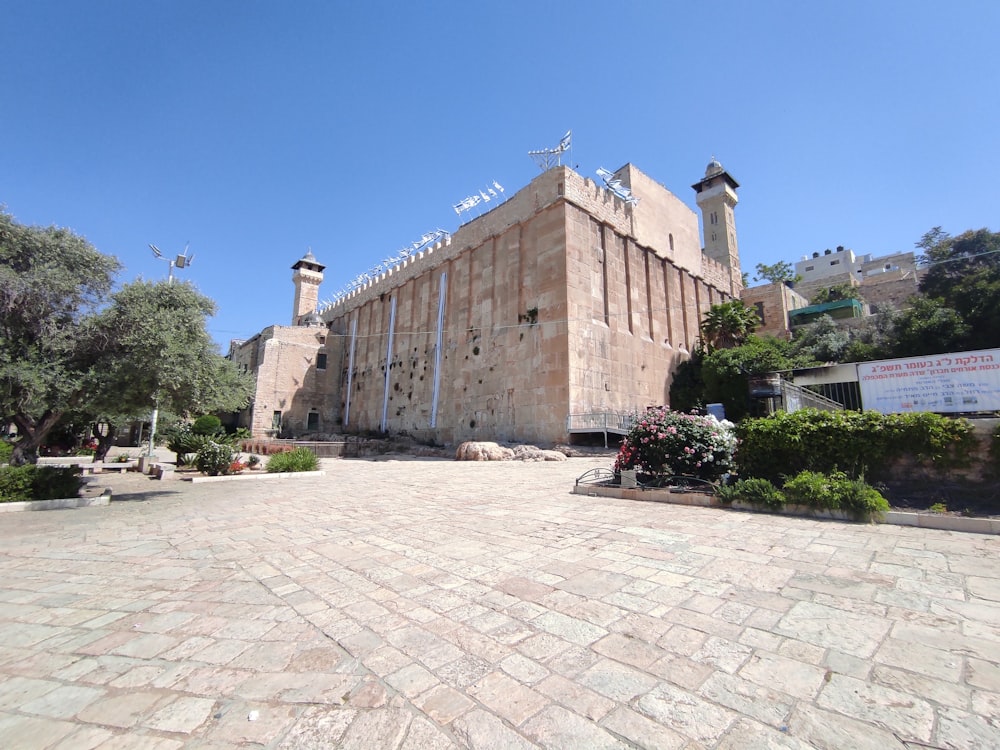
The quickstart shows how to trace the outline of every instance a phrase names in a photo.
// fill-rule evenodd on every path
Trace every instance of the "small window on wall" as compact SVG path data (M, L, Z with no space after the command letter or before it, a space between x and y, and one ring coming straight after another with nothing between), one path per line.
M840 260L838 259L836 260L832 260L830 264L832 266L840 264Z
M809 272L814 270L815 268L815 266L806 266L805 269L806 272Z
M319 413L315 411L310 411L307 416L307 431L314 432L319 430Z
M669 233L668 236L669 248L672 253L674 250L674 239L672 233Z
M755 302L755 310L758 317L762 325L766 322L764 312L764 302Z
M317 356L316 365L317 369L321 370L325 370L327 366L327 353L318 353Z
M282 413L280 410L274 410L272 417L272 429L280 432L281 429Z

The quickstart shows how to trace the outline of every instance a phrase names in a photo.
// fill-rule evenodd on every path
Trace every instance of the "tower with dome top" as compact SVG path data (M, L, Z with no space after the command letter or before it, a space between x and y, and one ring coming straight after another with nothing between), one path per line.
M734 210L738 200L736 190L739 186L736 180L725 170L720 162L713 157L706 168L704 178L691 186L696 192L696 201L701 211L704 240L704 254L730 268L734 274L733 283L742 285Z

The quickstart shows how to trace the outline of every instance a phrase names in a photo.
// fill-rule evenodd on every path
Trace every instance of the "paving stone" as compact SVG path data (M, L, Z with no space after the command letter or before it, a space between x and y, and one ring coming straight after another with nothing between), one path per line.
M640 695L647 693L657 685L657 679L649 674L608 659L601 659L578 677L576 681L600 694L619 702L628 702Z
M40 696L18 706L18 710L24 713L44 715L49 717L67 719L72 718L105 695L105 690L97 688L73 685L62 685L53 690L44 692Z
M615 735L619 736L636 746L650 750L678 750L689 747L687 738L648 718L626 707L620 707L607 716L600 724Z
M777 729L744 719L740 719L716 746L716 750L744 750L749 747L758 750L815 750L815 746L787 734L787 730Z
M9 748L27 748L32 747L45 748L61 741L75 733L77 729L77 725L69 721L54 721L35 716L16 715L7 713L0 713L0 747Z
M722 638L710 637L702 645L690 658L694 661L707 664L730 674L734 673L749 657L752 652L750 647Z
M558 637L581 646L587 646L607 634L605 629L591 624L585 621L554 612L549 612L532 619L531 624L536 627Z
M934 711L927 702L913 695L889 688L838 675L832 675L818 697L817 703L819 707L838 712L866 722L886 727L904 739L927 743L930 739L934 723Z
M412 698L439 684L439 680L430 672L422 666L415 664L411 664L385 677L385 681L391 686L407 697Z
M492 672L467 688L468 694L501 717L516 726L522 724L527 718L536 713L549 703L547 698L534 690L521 684L502 672Z
M826 648L838 648L866 659L873 655L892 625L879 618L860 616L824 605L807 602L798 602L778 623L775 630L780 634L796 638Z
M94 701L77 713L79 719L91 723L127 729L133 727L167 700L162 692L140 691L110 696Z
M772 688L786 694L800 698L813 699L823 684L827 670L782 656L761 651L756 651L739 671L739 676L761 686Z
M487 750L530 750L539 747L505 725L500 719L484 711L476 710L467 713L455 720L452 725L453 731L458 738L466 747Z
M90 726L81 726L74 725L74 732L61 741L52 745L50 750L93 750L106 746L114 737L112 732L102 727Z
M30 677L15 676L4 679L3 690L0 690L0 709L19 709L23 706L32 702L37 699L62 687L61 683L51 680L43 680Z
M476 704L463 694L445 685L437 685L414 700L414 702L426 715L439 724L447 724L470 709Z
M871 672L871 682L915 695L941 705L966 710L970 705L971 691L967 685L956 682L943 681L902 669L884 666L875 666Z
M700 742L716 743L737 718L737 714L708 702L680 688L671 685L661 684L638 700L636 707L646 716L680 734Z
M961 679L964 665L962 657L955 653L908 641L888 638L879 648L874 657L876 663L902 668L942 681L956 683Z
M543 748L588 748L588 750L629 750L629 745L596 724L560 706L550 706L524 724L523 730L526 735Z
M210 717L216 704L212 699L198 698L182 696L161 708L143 722L146 727L163 731L189 734L206 722Z
M774 727L779 727L783 725L795 702L790 695L744 679L738 676L715 671L699 688L698 694L710 701Z
M400 746L400 750L457 750L457 745L430 722L420 718L416 718L411 721L406 737Z
M891 732L879 725L868 724L835 712L825 711L809 704L803 703L798 706L788 721L789 734L802 740L818 750L843 750L848 747L854 750L912 750Z

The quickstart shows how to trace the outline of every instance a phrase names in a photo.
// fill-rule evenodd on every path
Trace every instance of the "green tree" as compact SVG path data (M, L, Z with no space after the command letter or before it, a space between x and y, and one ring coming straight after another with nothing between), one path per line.
M806 356L811 359L821 362L841 362L852 341L852 335L846 328L840 327L829 315L823 315L813 322L796 330L791 349L794 353Z
M741 345L751 336L760 322L755 310L747 306L740 300L735 299L723 303L712 305L703 317L700 329L701 337L709 352L719 348L728 348Z
M811 300L811 304L821 304L848 299L862 299L859 287L847 283L842 283L818 290Z
M33 462L49 431L58 424L67 411L79 405L86 395L82 382L95 363L93 355L79 335L82 322L92 313L109 292L120 265L115 258L102 254L83 238L66 229L52 227L44 228L21 225L7 212L0 210L0 421L13 422L20 436L10 460L14 464Z
M704 383L702 373L703 364L706 352L703 348L697 347L689 359L685 360L678 365L672 376L669 391L669 402L670 408L676 411L687 412L704 407Z
M935 227L924 235L916 244L923 252L921 259L926 269L920 284L920 291L927 297L940 300L944 306L953 309L969 327L969 333L959 346L971 349L1000 347L1000 234L987 229L969 230L954 238L939 227Z
M787 285L792 285L800 281L802 277L794 272L794 267L786 261L780 261L774 264L768 264L758 263L755 268L756 273L754 279L756 281L765 280L771 283L783 283Z
M814 364L808 356L793 354L788 341L769 336L760 337L751 335L743 345L728 349L719 349L706 354L700 372L704 383L703 403L720 403L724 405L727 417L735 421L741 419L749 413L749 377Z
M234 363L221 356L206 329L207 318L216 311L214 303L188 283L177 283L137 281L126 285L113 295L110 306L87 322L84 335L93 351L101 351L103 366L90 371L86 380L89 395L88 404L93 420L114 424L121 423L120 415L147 414L154 406L177 415L235 411L245 406L253 391L253 378L239 372Z
M14 422L20 435L10 461L15 464L34 462L50 431L60 423L105 422L112 426L131 416L148 413L155 404L176 414L234 410L246 404L253 383L217 352L205 328L206 317L214 312L214 304L188 284L138 282L126 285L111 297L110 305L101 311L120 265L71 232L62 229L26 227L0 211L0 421Z
M956 310L946 306L942 300L915 295L910 297L904 310L893 315L891 333L882 349L882 357L899 358L958 351L970 348L969 343L972 333L970 327Z

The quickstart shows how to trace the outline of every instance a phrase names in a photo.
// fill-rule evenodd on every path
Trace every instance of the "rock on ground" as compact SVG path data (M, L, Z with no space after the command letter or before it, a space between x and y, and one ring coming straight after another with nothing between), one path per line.
M540 449L535 446L519 445L512 449L492 442L469 441L459 445L456 454L456 460L481 461L507 461L511 460L532 461L566 461L566 455L558 451Z
M481 461L496 461L513 460L514 453L512 449L501 446L494 442L481 442L471 441L460 444L456 452L456 460Z

